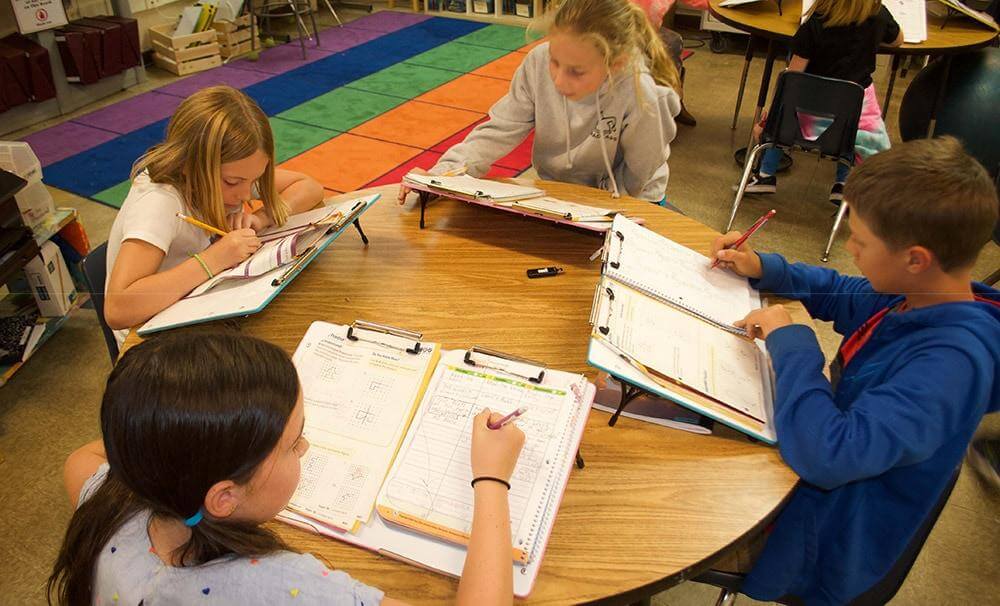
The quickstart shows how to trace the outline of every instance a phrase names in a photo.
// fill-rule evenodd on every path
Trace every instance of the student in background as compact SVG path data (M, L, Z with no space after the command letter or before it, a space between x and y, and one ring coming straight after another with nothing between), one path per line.
M890 148L890 143L871 76L876 66L876 54L880 45L899 46L903 43L903 35L898 24L879 0L816 0L806 21L798 29L791 43L792 56L787 69L855 82L865 89L862 112L856 137L855 152L860 160ZM765 152L758 170L748 183L746 193L772 194L776 192L776 175L782 154L781 150L773 148ZM835 182L831 189L830 201L838 206L843 199L843 189L850 167L837 163ZM813 119L804 127L808 134L820 135L822 121Z
M492 164L520 144L534 127L533 165L541 178L581 184L606 189L616 197L623 193L657 203L664 200L668 177L669 144L677 133L673 118L680 110L678 73L655 29L650 24L643 10L628 0L564 0L549 17L548 40L528 53L512 80L509 93L491 107L489 120L476 127L464 140L447 151L429 173L438 174L464 169L477 178L487 174ZM408 189L401 188L399 200L402 204Z
M300 459L310 446L303 435L303 398L295 367L283 349L246 335L219 332L210 334L172 333L139 344L126 353L110 374L101 409L102 442L91 443L74 452L65 463L65 483L75 509L47 589L58 604L196 604L206 599L224 604L334 604L355 605L400 604L339 571L331 571L313 555L295 552L263 524L285 508L300 478ZM463 576L458 588L458 603L482 606L512 602L511 542L507 487L496 480L475 482L473 526ZM473 419L471 458L473 476L510 480L525 436L513 423L492 431L486 424L501 417L485 410Z
M913 140L869 159L851 174L844 189L852 234L846 246L864 277L845 277L832 270L787 262L776 254L757 254L745 244L737 250L721 250L740 236L736 231L719 238L712 247L721 264L752 280L754 287L801 301L814 318L831 322L844 338L827 380L823 373L824 355L811 328L794 323L781 305L752 312L741 324L766 341L776 376L775 423L781 456L803 480L778 519L740 591L758 600L773 600L790 593L810 604L848 604L887 575L942 494L984 414L1000 410L1000 292L971 281L971 269L998 219L998 196L986 171L952 138Z
M311 209L323 200L323 189L315 180L298 173L275 169L273 137L267 117L247 95L225 85L203 89L183 101L169 123L166 140L150 149L133 167L133 184L111 229L108 242L105 318L111 328L125 329L144 321L178 300L213 275L242 262L260 245L255 233L268 226L283 223L288 215ZM176 217L179 211L229 234L212 242L211 234ZM254 214L244 213L244 203L257 196L263 201L263 208Z

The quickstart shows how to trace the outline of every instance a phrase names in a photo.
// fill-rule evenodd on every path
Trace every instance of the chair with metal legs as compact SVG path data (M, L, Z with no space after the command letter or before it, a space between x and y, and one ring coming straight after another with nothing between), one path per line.
M770 148L776 147L786 151L795 150L818 153L822 157L853 167L855 160L854 145L863 102L864 89L854 82L818 76L802 72L786 71L779 75L775 95L760 140L748 155L725 230L731 229L753 169L760 154ZM826 262L847 208L846 204L840 204L828 241L821 258ZM828 125L817 138L806 138L800 120L828 120Z
M248 9L257 19L251 19L251 50L256 50L257 35L255 22L259 20L262 32L270 33L270 18L294 16L301 46L303 60L307 57L305 41L315 39L316 47L321 46L315 16L310 0L249 0ZM312 34L310 35L302 16L309 16L312 28ZM339 23L340 19L330 6L331 10Z

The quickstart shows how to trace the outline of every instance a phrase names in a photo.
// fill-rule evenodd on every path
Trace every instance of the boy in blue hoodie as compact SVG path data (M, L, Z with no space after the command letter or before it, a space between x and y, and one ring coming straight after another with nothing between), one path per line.
M851 236L846 246L865 278L842 276L835 271L802 264L790 264L777 254L757 254L747 246L725 250L740 234L728 233L713 244L720 265L748 277L757 288L801 301L814 318L831 323L845 338L831 367L831 381L823 375L824 357L812 328L793 322L784 307L774 306L755 311L738 323L766 341L776 377L775 422L781 456L803 479L775 524L740 591L756 599L769 600L792 594L811 604L846 604L884 578L936 503L961 461L965 449L984 414L1000 410L1000 292L971 281L971 270L982 247L987 243L998 218L997 192L985 170L952 138L912 141L870 158L851 173L845 189Z

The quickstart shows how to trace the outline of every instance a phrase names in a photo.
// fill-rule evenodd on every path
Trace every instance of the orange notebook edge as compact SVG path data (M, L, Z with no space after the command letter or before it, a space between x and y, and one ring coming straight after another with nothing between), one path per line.
M383 505L376 504L376 511L384 520L448 542L468 546L470 537L468 533L461 532L446 526L427 521ZM513 560L523 565L528 564L528 553L524 550L512 547Z

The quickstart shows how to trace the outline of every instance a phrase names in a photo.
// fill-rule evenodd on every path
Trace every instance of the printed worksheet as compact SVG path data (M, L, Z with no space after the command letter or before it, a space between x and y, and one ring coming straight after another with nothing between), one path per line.
M519 560L526 562L534 546L542 514L549 504L553 478L564 462L585 381L582 376L548 370L541 384L487 367L465 365L462 360L463 351L444 354L393 467L378 498L377 509L382 517L454 542L465 543L471 530L474 493L469 483L472 479L470 457L472 420L485 406L503 415L525 406L528 411L516 421L527 438L512 476L509 497L513 546Z
M732 323L743 318L752 310L760 306L760 296L749 284L747 279L720 268L710 269L711 259L635 223L620 214L614 220L605 257L605 275L671 304L676 305L732 331Z
M436 346L423 344L418 355L405 351L414 342L388 335L360 333L357 341L347 339L348 327L322 322L313 322L293 357L302 383L305 409L305 435L311 446L303 460L300 483L288 506L293 510L346 530L352 530L359 521L367 521L373 509L376 496L400 443L439 354Z
M919 43L927 40L927 13L925 0L882 0L882 4L887 8L902 30L905 43Z
M661 303L627 287L604 281L614 295L602 297L596 321L602 335L611 345L648 368L762 422L766 422L765 360L761 350L755 342L719 329L682 311Z

